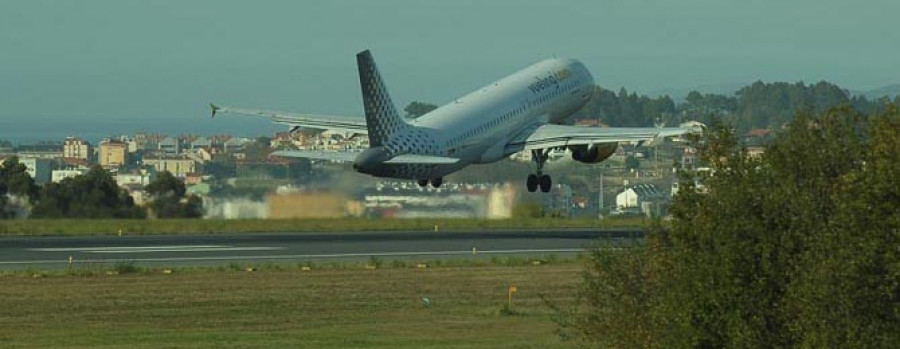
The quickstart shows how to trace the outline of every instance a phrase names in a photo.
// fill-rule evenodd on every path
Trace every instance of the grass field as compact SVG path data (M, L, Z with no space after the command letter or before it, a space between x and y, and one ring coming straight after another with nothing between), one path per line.
M555 300L572 297L581 268L578 262L563 261L536 265L524 263L508 266L492 263L481 265L428 267L396 266L370 270L360 266L320 268L304 271L297 266L266 266L250 273L239 268L197 269L166 274L159 271L141 270L115 275L91 271L83 274L33 277L28 273L14 273L0 276L0 347L148 348L177 347L221 348L226 347L392 348L399 347L432 348L542 348L567 346L554 335L555 326L541 295ZM517 287L511 315L502 311L510 285ZM422 297L430 297L431 307L423 306Z
M472 219L387 219L335 218L333 219L254 219L232 220L173 219L169 220L73 219L48 219L0 220L0 236L7 235L111 235L120 233L128 235L171 234L255 233L260 232L285 232L382 231L431 230L436 226L442 230L512 229L621 227L645 227L649 222L642 218L611 218L602 220L590 219L518 219L496 220Z

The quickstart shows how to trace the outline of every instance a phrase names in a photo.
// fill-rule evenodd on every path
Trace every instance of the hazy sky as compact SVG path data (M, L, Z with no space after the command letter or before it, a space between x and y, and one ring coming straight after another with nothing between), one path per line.
M119 120L116 122L187 120L208 125L206 102L272 109L362 115L354 53L371 48L399 108L414 99L441 103L548 56L565 56L583 60L602 86L640 91L771 80L815 82L824 78L851 89L865 90L900 81L900 27L897 22L900 1L763 0L655 0L573 1L548 0L338 1L167 1L85 0L81 1L3 0L0 4L0 120L0 128L14 125L11 120ZM247 119L216 126L237 127L266 122Z

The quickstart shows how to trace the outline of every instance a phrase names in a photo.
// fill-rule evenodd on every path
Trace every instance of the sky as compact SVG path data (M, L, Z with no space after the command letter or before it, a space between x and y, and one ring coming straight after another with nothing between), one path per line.
M576 58L585 63L600 86L644 92L763 81L831 81L850 89L862 91L900 82L900 33L896 22L900 0L843 1L827 0L606 0L600 1L536 0L385 0L373 1L91 0L74 1L4 0L0 2L0 138L40 136L50 127L56 132L129 132L137 128L173 133L259 132L279 129L260 119L208 118L208 103L326 114L363 115L354 53L370 48L399 108L414 100L441 104L542 59L554 56Z

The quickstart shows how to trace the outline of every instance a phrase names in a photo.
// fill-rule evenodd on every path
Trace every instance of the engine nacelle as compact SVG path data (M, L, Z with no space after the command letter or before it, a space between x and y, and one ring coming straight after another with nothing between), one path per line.
M589 146L579 146L571 148L573 161L574 160L584 163L596 164L610 157L616 150L618 146L618 143L602 143Z

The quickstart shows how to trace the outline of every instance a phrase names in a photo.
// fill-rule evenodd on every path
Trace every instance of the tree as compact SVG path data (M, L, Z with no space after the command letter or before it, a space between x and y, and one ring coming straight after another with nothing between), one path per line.
M228 154L217 154L209 161L203 164L202 165L202 170L205 175L211 175L218 179L231 178L236 177L236 165L233 157Z
M438 106L431 104L417 101L413 101L403 109L406 113L406 118L414 119L426 114L438 108Z
M198 197L192 195L185 197L186 189L184 183L175 177L169 171L165 171L158 174L155 180L148 185L145 189L153 198L150 207L157 218L195 218L202 217L203 212L202 207L202 200Z
M9 216L10 207L8 207L9 203L7 195L13 195L21 197L26 197L34 201L38 189L33 180L27 172L26 166L18 161L15 156L5 160L0 167L0 218L5 218Z
M66 179L58 183L48 183L41 189L38 201L31 213L31 217L38 218L143 218L147 215L143 208L135 206L132 197L123 189L119 188L108 171L99 166L94 166L86 174Z
M12 157L5 160L0 168L0 195L8 194L33 198L36 196L38 188L32 178L27 172L27 167L19 161L17 157Z
M866 116L846 107L829 109L821 113L801 112L774 139L762 157L752 157L744 150L733 128L713 124L705 142L696 145L712 170L710 175L686 173L670 208L671 222L651 229L644 246L632 249L596 249L581 284L578 302L556 309L563 333L592 346L623 347L893 347L900 339L900 241L900 189L896 181L900 174L900 111L892 105L881 114ZM695 184L699 178L706 188L699 191Z
M629 170L634 169L636 169L640 167L640 162L635 156L631 155L630 155L626 157L625 162L625 168Z

